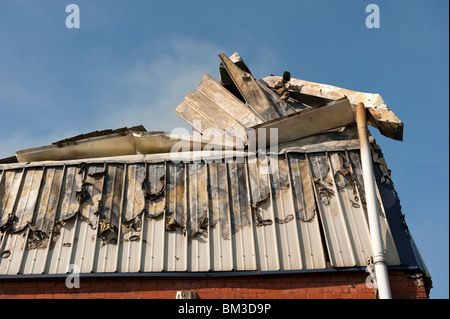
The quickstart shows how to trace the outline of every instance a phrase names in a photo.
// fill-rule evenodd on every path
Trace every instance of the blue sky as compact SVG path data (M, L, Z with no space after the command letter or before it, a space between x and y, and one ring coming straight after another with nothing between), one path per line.
M449 298L449 285L449 194L449 121L449 3L445 0L417 1L406 0L384 1L328 0L306 1L224 1L68 0L0 0L0 158L11 156L18 150L45 145L64 138L91 131L143 124L149 130L170 130L189 126L172 112L187 93L195 89L204 73L208 73L218 80L219 53L233 54L237 50L257 78L289 70L294 78L333 85L353 90L380 94L388 105L405 124L404 142L389 140L371 129L386 158L409 227L432 276L434 287L431 291L431 298ZM368 29L365 24L367 14L364 9L372 2L380 7L380 29ZM76 3L80 9L80 29L66 29L66 5Z

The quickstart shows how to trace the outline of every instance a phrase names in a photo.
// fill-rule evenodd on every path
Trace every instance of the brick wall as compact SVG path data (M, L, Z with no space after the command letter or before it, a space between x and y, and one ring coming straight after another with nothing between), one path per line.
M14 279L0 279L0 298L57 299L64 298L83 299L104 298L109 299L118 298L122 299L131 298L174 299L177 291L184 290L195 291L200 299L251 299L255 298L276 299L374 299L373 290L365 284L368 273L361 271L359 272L346 272L272 275L239 276L227 277L84 277L80 277L80 287L70 289L66 287L64 278ZM414 298L427 298L427 292L423 280L403 271L390 271L389 276L393 298L409 299Z

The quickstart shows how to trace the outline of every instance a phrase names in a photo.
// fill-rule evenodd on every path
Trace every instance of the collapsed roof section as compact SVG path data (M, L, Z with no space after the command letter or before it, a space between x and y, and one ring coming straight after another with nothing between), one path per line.
M340 88L330 85L322 84L291 78L288 71L282 76L271 76L258 80L254 78L247 66L236 52L229 58L223 53L219 55L221 61L220 68L220 84L206 73L198 88L193 92L187 94L183 102L175 109L175 113L192 125L199 131L210 134L211 129L233 136L239 136L245 140L246 136L242 131L256 125L270 121L281 120L285 117L295 113L300 118L310 110L322 108L339 100L347 99L354 109L359 102L363 102L369 111L369 124L377 129L384 135L390 138L401 141L403 137L403 124L387 106L379 94L363 93Z
M26 162L70 160L118 156L165 153L178 152L203 149L207 145L210 147L218 147L228 149L235 149L238 144L232 138L224 136L219 137L195 136L187 134L177 134L160 131L155 131L149 132L140 130L124 129L112 131L108 130L109 134L94 134L96 132L75 137L56 142L51 145L23 150L16 152L17 161L20 163Z
M66 160L128 155L164 153L172 152L174 146L183 145L182 150L193 151L198 143L200 149L212 144L223 149L242 149L248 144L249 134L260 128L277 128L281 130L278 135L278 144L313 136L335 129L343 130L344 127L354 125L355 105L362 101L369 111L369 124L377 128L383 135L398 140L403 139L403 124L387 106L378 94L363 93L326 85L291 78L289 71L280 76L270 76L256 81L248 67L236 52L230 57L220 53L220 83L206 73L196 90L187 94L182 102L173 111L192 126L202 136L172 134L165 132L147 132L143 126L113 130L98 131L59 141L47 146L28 149L16 152L16 156L0 160L1 163ZM223 136L222 140L218 140L216 136Z

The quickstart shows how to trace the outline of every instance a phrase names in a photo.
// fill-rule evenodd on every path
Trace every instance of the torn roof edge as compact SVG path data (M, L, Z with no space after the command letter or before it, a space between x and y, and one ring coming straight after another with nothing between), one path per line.
M284 87L280 89L287 95L283 97L286 101L290 99L294 96L301 96L310 100L315 99L323 100L321 103L325 105L330 101L347 97L352 105L356 105L361 101L369 111L369 124L379 130L381 134L392 139L402 141L404 124L399 119L388 107L379 94L375 93L367 93L350 90L331 85L312 82L289 77L288 82L281 76L277 76L271 75L258 81L273 90L277 90L282 82ZM243 72L242 76L253 78L249 69L237 52L228 58L232 62ZM226 72L226 68L222 65L226 54L222 53L218 55L221 60L220 67L221 74ZM242 93L245 88L240 86L236 81L233 81L238 90ZM237 92L231 92L237 97L243 99ZM231 80L234 77L228 74ZM319 104L314 106L324 106ZM226 86L230 86L229 82Z
M364 103L368 110L368 120L370 125L378 129L382 135L397 140L403 140L403 124L387 106L379 94L366 93L348 90L330 85L310 82L289 77L289 85L287 90L294 93L321 99L328 101L325 105L329 104L329 101L336 101L347 97L352 105L360 102ZM25 160L19 158L25 154L31 154L37 152L41 152L55 147L60 148L82 144L86 142L98 141L102 139L108 139L114 136L122 136L131 135L128 133L145 133L148 131L141 125L128 128L126 127L114 130L108 129L79 135L55 142L50 145L41 147L31 148L25 150L17 151L15 156L0 159L0 163L12 163ZM236 51L229 59L241 70L248 76L252 77L250 70ZM258 81L262 86L266 86L271 89L283 78L280 76L275 76L271 75ZM110 154L110 156L130 154L130 150L121 150L126 154ZM228 72L221 61L221 72ZM186 118L175 112L187 122L192 125ZM164 132L159 131L154 133L164 134ZM297 115L303 111L292 113ZM249 107L248 103L241 105ZM293 114L281 116L281 120L282 118ZM222 86L224 84L218 83L216 85ZM235 93L231 92L230 93L236 97ZM243 129L249 129L244 125ZM224 56L223 52L219 57ZM138 149L135 153L139 153ZM224 90L228 91L225 87Z
M7 169L47 165L76 165L81 163L102 162L106 163L121 162L154 162L175 161L186 162L203 160L203 161L226 160L234 158L241 158L253 155L253 150L249 150L245 147L235 147L236 145L228 144L229 147L218 147L214 148L214 146L205 142L198 148L194 148L191 140L183 140L188 143L179 144L180 147L185 147L177 152L171 152L167 148L166 151L156 148L156 151L149 153L139 152L141 153L132 152L129 154L121 154L102 156L102 154L91 154L87 157L75 158L58 158L46 156L32 158L32 153L28 158L22 157L20 161L13 163L0 163L0 169ZM299 139L279 144L277 151L267 149L266 155L275 154L282 154L292 152L310 153L332 151L354 150L359 149L359 141L356 126L349 126L335 129ZM117 140L112 144L117 146ZM255 152L262 152L258 148ZM180 139L174 142L184 141ZM228 138L228 142L234 142ZM167 136L163 138L166 142ZM135 135L130 138L136 138ZM224 144L218 143L219 146Z

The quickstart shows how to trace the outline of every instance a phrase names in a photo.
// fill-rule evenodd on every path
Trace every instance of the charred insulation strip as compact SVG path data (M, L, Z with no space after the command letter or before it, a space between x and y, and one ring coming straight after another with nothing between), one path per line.
M92 229L97 229L97 216L99 215L101 206L103 188L105 172L105 165L89 165L84 172L84 176L83 183L82 187L85 195L81 203L80 212L80 217L91 226Z

